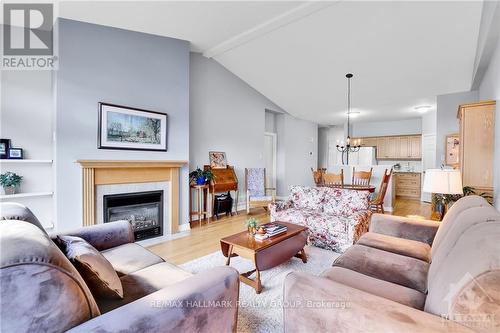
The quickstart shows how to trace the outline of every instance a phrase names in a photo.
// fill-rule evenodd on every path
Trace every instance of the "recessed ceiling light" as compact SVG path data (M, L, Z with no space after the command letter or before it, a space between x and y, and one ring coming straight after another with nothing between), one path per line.
M427 111L433 107L429 105L420 105L422 106L418 106L414 107L414 111L415 110L422 113Z
M346 112L346 116L348 114L350 117L355 118L359 116L360 114L360 112L358 111L353 111L349 112Z

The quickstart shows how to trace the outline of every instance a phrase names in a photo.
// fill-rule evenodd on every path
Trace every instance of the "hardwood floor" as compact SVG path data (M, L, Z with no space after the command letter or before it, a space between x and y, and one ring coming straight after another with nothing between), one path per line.
M169 262L178 265L209 254L214 252L220 249L219 239L244 230L245 230L245 222L248 216L244 211L240 211L238 215L234 215L231 217L223 217L208 223L204 221L200 227L197 222L192 224L192 228L187 236L169 241L149 247L149 249ZM404 216L417 216L423 218L430 218L432 205L413 200L404 200L398 199L395 203L393 215ZM253 209L251 216L257 218L259 222L264 223L269 221L269 216L264 209Z

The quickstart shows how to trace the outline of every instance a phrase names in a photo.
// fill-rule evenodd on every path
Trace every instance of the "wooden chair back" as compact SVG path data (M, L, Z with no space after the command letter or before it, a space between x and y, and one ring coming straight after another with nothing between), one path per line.
M323 185L324 181L323 176L326 172L326 169L322 168L315 170L312 167L311 170L315 184L318 186Z
M385 169L384 174L382 178L380 188L376 199L374 200L381 203L382 204L383 204L385 195L387 190L389 181L393 171L391 167L391 169L389 173L387 173L387 169Z
M323 181L324 185L329 186L339 186L343 187L344 183L344 176L342 168L339 174L331 173L327 173L323 174Z
M353 185L360 186L369 186L372 174L373 167L369 170L371 171L355 171L355 168L353 168L352 180L351 184Z

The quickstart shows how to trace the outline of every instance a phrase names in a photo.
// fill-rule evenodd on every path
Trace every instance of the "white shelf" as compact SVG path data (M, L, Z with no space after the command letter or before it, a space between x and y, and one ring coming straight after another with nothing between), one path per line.
M53 192L30 192L26 193L20 193L9 195L0 195L0 200L13 199L22 198L37 197L41 197L52 196L53 194Z
M52 164L53 160L30 159L2 159L1 161L0 159L0 164L5 164L3 163L10 164Z

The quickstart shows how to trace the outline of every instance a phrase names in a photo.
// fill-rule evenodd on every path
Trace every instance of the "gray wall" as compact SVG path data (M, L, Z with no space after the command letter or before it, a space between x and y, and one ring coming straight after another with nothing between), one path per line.
M328 127L321 127L319 128L318 129L318 168L327 168L328 166L328 156L329 150L328 152L329 136L330 128Z
M351 125L351 137L359 137L382 136L414 134L420 134L422 130L422 122L421 118L414 118L410 119L398 120L391 121L369 122L356 122Z
M436 147L436 164L439 166L444 163L445 147L445 141L446 135L457 133L459 132L459 121L457 117L458 106L462 104L471 103L478 101L479 95L478 91L471 91L467 92L462 92L443 95L437 95L437 110Z
M496 49L492 57L492 59L488 67L479 89L479 96L481 100L496 100L497 102L496 108L495 135L495 157L494 161L495 171L494 177L495 189L496 208L500 210L500 39L498 40Z
M277 162L278 166L277 179L277 196L284 197L289 194L289 186L294 185L314 186L314 184L311 172L311 168L317 168L318 164L318 125L313 123L295 118L286 114L276 115L276 123L278 142L278 149Z
M240 197L240 203L244 204L244 169L251 167L264 167L263 157L265 122L266 109L282 112L280 108L264 96L215 61L204 57L197 53L191 53L190 62L190 168L202 167L209 162L208 151L221 151L226 152L228 164L234 166L239 181Z
M79 227L82 223L82 200L81 171L79 166L75 161L79 159L150 160L189 160L189 43L185 41L63 19L58 22L59 28L59 69L57 73L56 103L57 111L56 121L57 141L56 145L57 195L58 228L63 230ZM164 112L169 115L168 142L168 152L153 152L106 150L97 150L97 103L101 101ZM188 223L188 166L181 171L180 223Z

